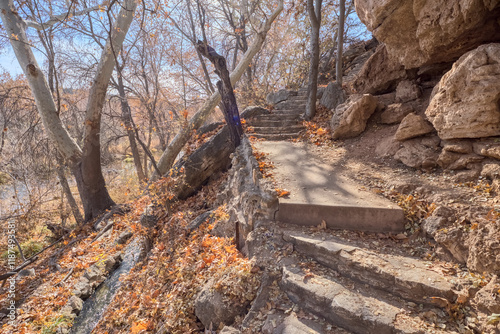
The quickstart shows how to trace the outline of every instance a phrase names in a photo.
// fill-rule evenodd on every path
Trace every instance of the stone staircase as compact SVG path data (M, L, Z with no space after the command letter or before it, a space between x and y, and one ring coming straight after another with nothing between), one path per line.
M307 99L307 88L302 88L295 92L291 92L292 95L286 100L276 103L270 113L258 115L257 116L246 119L247 123L252 129L248 135L261 139L260 138L267 140L281 140L297 138L299 134L304 128L302 124L301 117L305 111Z
M457 325L450 320L449 310L442 305L450 307L457 301L456 286L460 281L457 277L446 274L431 262L409 256L402 243L387 236L398 235L404 231L404 212L393 203L382 197L362 189L357 183L343 176L343 166L325 161L321 151L306 143L276 142L263 141L254 144L257 150L264 153L275 166L273 174L277 186L286 188L291 193L285 198L280 198L273 227L278 245L273 248L285 250L278 264L282 275L279 286L296 307L322 319L317 325L325 322L336 328L333 332L319 326L304 329L307 324L286 324L288 331L271 331L272 334L292 333L318 333L325 334L338 333L375 334L458 333ZM381 247L375 247L385 236L389 239Z
M280 286L290 299L302 309L322 318L334 326L346 329L349 333L364 334L423 333L455 333L447 322L450 318L445 311L435 306L432 301L438 299L442 302L446 300L453 303L457 297L453 290L454 285L442 275L430 269L428 262L410 257L392 255L357 246L328 234L294 227L282 227L281 232L285 241L292 244L296 255L295 260L290 258L282 264L282 277Z

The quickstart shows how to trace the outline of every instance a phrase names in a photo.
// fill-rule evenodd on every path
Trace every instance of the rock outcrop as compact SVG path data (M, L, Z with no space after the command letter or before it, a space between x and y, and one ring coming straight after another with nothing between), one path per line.
M426 115L438 132L439 137L443 139L466 138L479 138L500 135L500 44L490 44L481 46L474 50L463 55L443 77L439 83L434 89L432 99L426 111Z
M365 130L368 119L374 112L377 106L378 100L373 96L369 94L363 95L353 95L344 103L337 107L331 121L332 135L333 139L349 138L354 137L360 134Z
M500 22L498 18L500 14L500 1L476 0L438 0L434 1L414 0L356 0L355 5L356 11L360 19L380 42L385 43L389 54L397 59L406 69L415 68L425 65L454 61L464 53L477 47L482 44L500 40Z
M395 59L388 54L386 46L382 44L378 46L375 52L366 62L361 69L352 85L353 90L359 93L380 94L394 90L396 87L398 82L405 78L406 78L406 72L401 64Z

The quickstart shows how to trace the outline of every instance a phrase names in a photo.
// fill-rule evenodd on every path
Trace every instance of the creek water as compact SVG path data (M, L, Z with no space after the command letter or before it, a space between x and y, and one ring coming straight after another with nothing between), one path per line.
M137 262L141 249L141 241L138 239L134 239L125 249L123 259L120 265L96 290L93 295L84 302L83 308L79 315L75 320L70 332L72 334L86 334L91 333L99 321L121 285L120 276L129 272Z

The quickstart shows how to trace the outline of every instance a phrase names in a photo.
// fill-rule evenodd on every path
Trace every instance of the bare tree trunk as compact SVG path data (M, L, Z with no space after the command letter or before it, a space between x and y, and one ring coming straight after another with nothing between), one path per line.
M343 65L342 59L343 57L343 49L344 35L345 13L345 0L340 0L340 7L338 33L337 59L336 64L336 81L340 87L342 87Z
M73 196L65 174L64 169L64 163L62 158L57 152L56 154L57 165L56 167L58 178L60 182L63 192L67 199L71 209L74 217L77 224L83 224L84 220L80 212L80 210Z
M118 76L117 81L118 85L117 86L120 98L121 103L122 115L122 120L126 129L128 138L136 171L139 182L144 184L147 180L142 167L141 159L137 144L135 139L135 135L134 126L132 120L131 110L125 93L125 89L121 72L117 64L117 68Z
M193 131L199 128L221 100L220 92L215 92L210 97L190 120L187 126L180 130L163 153L158 163L158 168L161 174L155 172L152 177L153 180L167 173L172 166L178 154L182 149L192 135ZM283 9L283 0L279 0L278 7L268 19L261 26L261 30L256 34L254 43L243 56L235 70L230 75L232 85L234 85L241 77L255 55L261 48L270 29L272 24Z
M239 146L243 132L235 95L231 82L226 60L223 56L219 55L216 51L204 42L199 41L197 45L198 51L205 57L210 60L216 69L215 72L221 79L217 84L218 91L221 96L222 103L221 103L227 126L228 126L232 143L235 148Z
M116 24L113 27L102 54L96 72L96 76L89 93L89 99L87 104L82 159L73 169L84 207L86 221L93 219L106 210L115 205L107 190L102 172L101 163L100 136L100 128L102 111L106 96L107 88L115 66L117 56L133 19L137 4L136 0L126 0L123 4L117 16Z
M306 106L305 117L306 120L310 120L315 116L316 110L316 101L318 80L319 60L319 35L321 23L321 10L322 0L308 0L307 5L311 26L311 55L308 85L308 97Z

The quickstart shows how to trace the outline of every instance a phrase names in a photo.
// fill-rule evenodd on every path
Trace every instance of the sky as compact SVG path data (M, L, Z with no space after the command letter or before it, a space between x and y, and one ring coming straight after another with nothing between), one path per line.
M10 45L7 45L2 51L2 53L0 53L0 65L2 69L8 72L14 77L20 74L22 74L22 70L12 50Z

